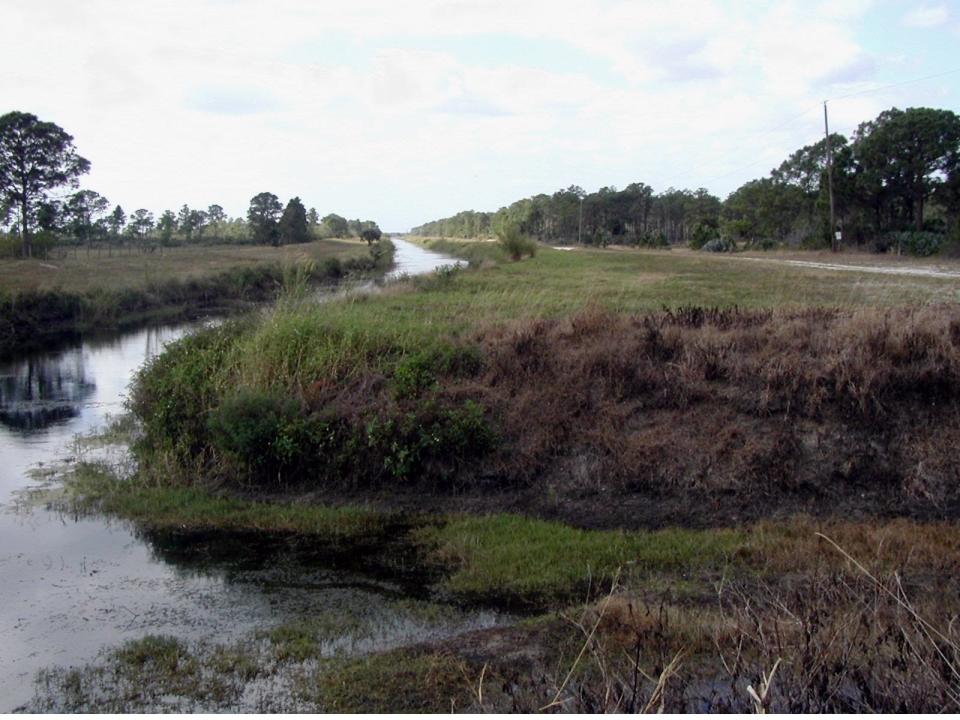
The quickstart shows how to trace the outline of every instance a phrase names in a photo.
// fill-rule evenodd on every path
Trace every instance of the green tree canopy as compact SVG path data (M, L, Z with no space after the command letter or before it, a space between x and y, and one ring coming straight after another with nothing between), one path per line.
M228 218L222 206L218 204L210 204L206 212L206 218L208 223L212 225L219 225L227 222Z
M281 243L301 243L309 241L306 210L299 197L293 197L287 204L280 219L278 229Z
M157 223L156 227L160 235L161 244L165 245L169 245L173 244L173 238L178 228L178 220L176 215L170 210L166 210L161 215Z
M35 115L21 112L10 112L0 117L0 204L15 208L19 211L22 252L26 257L32 254L30 232L37 210L52 189L66 185L76 187L78 177L89 170L90 162L78 155L73 144L73 137L54 123L40 121Z
M323 217L321 221L326 230L326 234L332 237L341 238L349 236L349 229L347 220L339 215L331 213Z
M126 215L122 207L118 203L108 217L106 222L111 234L115 237L118 237L126 223Z
M276 195L268 192L262 192L251 199L247 217L253 235L254 243L279 245L279 236L277 222L283 207Z
M67 201L64 209L72 234L81 242L89 242L94 238L98 219L106 213L109 207L109 200L92 190L81 190L71 195Z
M909 108L904 111L893 108L881 113L875 120L861 124L855 134L854 149L862 185L868 193L885 205L891 225L911 223L918 231L923 228L924 209L928 200L947 179L958 170L958 147L960 143L960 117L951 111L926 108Z
M379 241L382 237L382 233L380 229L376 227L366 228L360 232L360 237L370 245L375 242Z
M131 216L127 228L128 232L143 243L154 226L154 218L152 213L148 209L139 208Z

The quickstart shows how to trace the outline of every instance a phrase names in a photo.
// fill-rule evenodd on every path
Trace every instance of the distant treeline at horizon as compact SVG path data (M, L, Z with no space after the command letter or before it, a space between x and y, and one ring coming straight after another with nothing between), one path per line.
M829 245L831 236L827 182L827 138L797 150L767 176L746 183L722 200L703 187L694 191L671 188L659 193L643 182L632 183L622 190L607 186L591 194L576 186L519 200L494 212L465 211L412 228L411 234L460 238L489 236L505 225L517 226L526 234L548 242L606 245L610 243L653 246L686 243L698 248L711 240L737 241L766 246L783 243L795 246L822 247ZM953 111L925 108L891 109L858 127L851 140L839 134L830 134L836 226L846 244L872 243L877 250L887 249L891 236L907 233L914 239L922 236L920 254L936 250L948 235L957 234L960 215L960 119Z
M379 226L373 220L348 219L334 213L321 217L315 208L306 209L299 197L291 198L284 207L273 193L261 193L253 197L246 217L230 217L219 204L212 204L205 209L195 209L183 204L177 213L167 209L157 219L149 210L139 208L128 215L119 204L111 208L107 198L92 190L81 189L61 201L46 200L37 210L31 244L35 253L42 256L51 247L94 247L139 249L204 244L291 244L321 239L380 236ZM20 232L16 218L6 226L1 256L18 254Z
M90 170L91 162L78 154L71 135L53 122L43 121L31 113L13 111L0 116L0 255L43 256L54 246L136 247L143 251L166 246L205 243L249 243L279 245L328 238L360 237L372 243L382 235L375 221L349 220L333 213L321 218L315 209L307 210L298 196L291 198L284 207L274 193L262 192L251 198L246 218L230 218L219 204L210 204L206 210L192 209L185 203L177 213L166 209L157 220L149 209L139 208L128 215L119 204L111 208L108 199L92 189L79 189L79 178ZM61 195L68 187L76 192Z

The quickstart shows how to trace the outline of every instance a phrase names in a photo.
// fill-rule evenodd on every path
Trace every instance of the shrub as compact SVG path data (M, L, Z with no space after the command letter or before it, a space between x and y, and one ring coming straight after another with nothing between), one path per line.
M715 223L700 221L693 227L689 241L689 246L694 249L701 249L708 243L714 240L719 239L720 235L719 231Z
M319 273L321 277L335 280L340 278L343 274L343 269L340 260L334 256L323 260L319 270Z
M536 243L525 235L520 230L519 225L510 223L506 223L500 228L496 232L498 240L498 244L507 255L514 261L518 261L525 255L532 257L536 254Z
M235 461L247 466L256 478L275 476L282 470L297 465L308 455L309 431L306 420L301 416L299 405L295 400L256 390L242 390L227 398L209 415L208 428L213 446Z
M460 264L449 264L440 266L428 275L414 276L413 281L416 288L423 291L440 290L447 289L451 287L456 277L460 274L461 268Z
M394 393L399 398L416 396L429 389L436 387L438 374L456 377L468 377L476 375L482 368L482 360L479 349L474 346L464 346L442 345L406 356L397 365L393 372Z
M455 477L457 471L464 462L477 458L492 450L496 442L496 434L486 420L483 406L467 399L459 408L440 408L432 401L421 403L414 411L387 418L377 417L370 421L365 428L365 444L369 453L380 460L382 471L393 481L407 482L413 479L431 479L435 482Z
M728 238L722 238L718 237L706 242L700 250L710 252L732 252L736 251L736 246L735 242Z
M644 247L656 248L669 246L669 242L666 237L666 235L661 232L649 232L640 237L637 244Z
M886 247L890 249L896 248L911 255L925 257L933 255L939 252L946 236L941 233L926 231L903 231L888 233L885 238Z
M141 369L135 378L128 403L130 410L143 422L144 430L143 444L148 447L171 449L182 459L194 456L207 445L207 428L205 420L217 397L217 379L227 353L232 347L243 326L242 322L229 322L217 327L199 331L167 346L164 352Z

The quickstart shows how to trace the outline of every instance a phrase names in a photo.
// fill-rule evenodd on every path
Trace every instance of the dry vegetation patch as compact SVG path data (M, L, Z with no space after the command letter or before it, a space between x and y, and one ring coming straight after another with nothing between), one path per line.
M951 516L960 477L952 458L960 433L957 413L960 373L960 316L955 305L905 309L842 311L838 310L762 311L683 309L630 317L594 310L560 320L540 319L496 327L478 336L486 358L483 375L467 383L450 383L447 392L470 397L492 410L503 440L488 469L508 483L528 483L571 496L609 495L611 491L652 496L691 492L712 497L721 512L735 494L745 516L763 516L787 496L820 499L861 497L872 512L924 511Z

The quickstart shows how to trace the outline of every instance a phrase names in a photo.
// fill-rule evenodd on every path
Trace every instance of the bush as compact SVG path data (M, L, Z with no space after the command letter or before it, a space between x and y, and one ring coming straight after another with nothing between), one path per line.
M255 390L242 390L228 398L209 415L208 428L213 446L233 460L247 466L256 478L273 477L283 470L297 465L309 455L309 432L306 420L302 417L298 403L294 400Z
M649 232L640 237L637 244L644 247L659 248L669 246L669 242L666 237L666 235L661 232Z
M320 266L319 271L321 278L336 280L340 278L343 274L343 269L339 259L335 257L331 257L323 260Z
M694 249L702 249L707 243L720 238L719 231L715 223L705 222L699 222L693 227L689 241L689 246Z
M498 244L507 255L514 261L518 261L525 255L532 257L536 254L536 243L521 232L519 226L515 224L505 224L495 232L498 239Z
M898 249L908 254L921 257L927 257L938 253L944 243L945 235L941 233L926 231L904 231L887 233L876 244L889 250Z
M446 481L455 476L460 466L465 462L479 457L492 450L496 442L496 434L485 419L483 406L467 399L460 407L443 409L428 401L420 404L414 411L387 418L377 417L366 425L364 442L370 455L379 459L382 472L391 480L405 482L430 478L435 482Z
M458 264L449 264L438 267L431 273L427 275L420 275L413 278L414 286L423 291L440 290L448 289L452 286L455 279L461 272L461 266Z
M474 346L459 346L445 345L415 353L403 358L394 369L393 376L394 393L399 398L412 397L437 386L437 376L442 375L453 377L472 377L481 371L483 364L479 349Z
M736 252L736 244L731 239L718 237L706 242L700 250L710 252Z
M142 368L135 378L128 403L130 410L142 421L145 433L142 443L145 447L156 449L162 448L171 450L182 460L196 456L207 444L207 426L205 419L217 396L216 379L223 366L226 355L233 345L243 326L241 322L228 322L218 327L201 330L167 346L164 352Z

